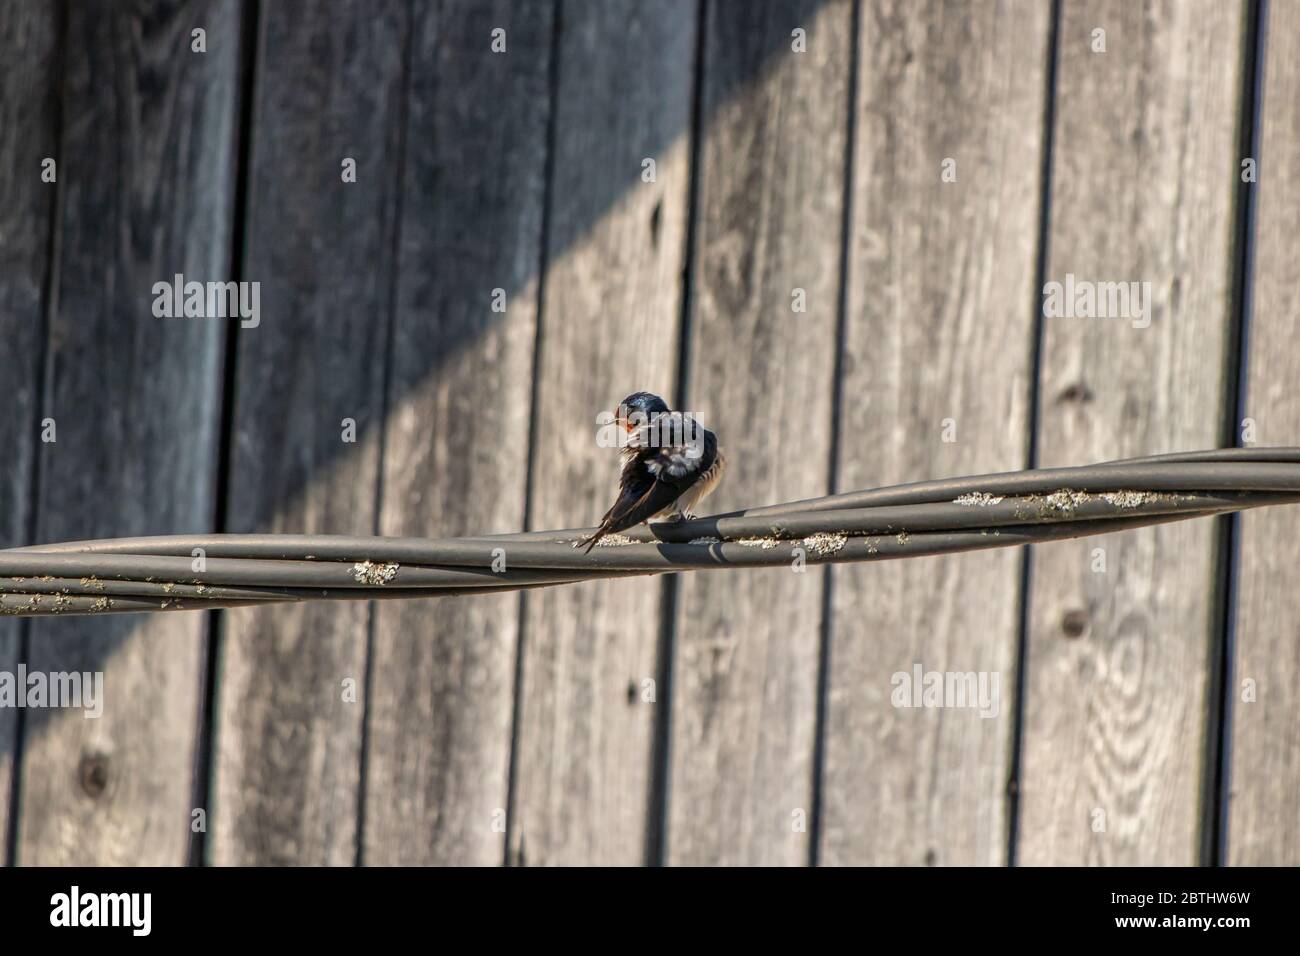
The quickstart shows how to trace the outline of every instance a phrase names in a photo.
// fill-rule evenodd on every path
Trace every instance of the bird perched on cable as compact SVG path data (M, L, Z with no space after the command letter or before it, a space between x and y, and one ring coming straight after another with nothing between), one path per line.
M642 390L627 396L614 414L614 422L622 428L626 442L623 446L624 461L617 499L604 516L596 532L578 543L588 552L606 535L617 533L658 516L669 514L678 519L694 517L694 510L717 485L725 468L725 460L719 449L716 435L699 424L691 415L671 411L662 398Z

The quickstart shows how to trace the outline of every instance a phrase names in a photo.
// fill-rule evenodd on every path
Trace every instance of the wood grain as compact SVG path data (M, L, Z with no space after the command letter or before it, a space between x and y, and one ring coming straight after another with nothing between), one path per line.
M553 35L552 4L462 1L420 8L412 28L413 47L396 315L383 466L381 534L437 537L515 530L523 527L550 93L548 79ZM363 863L390 865L483 865L503 862L520 595L380 603L376 607L370 700ZM492 53L489 34L498 27L507 31L506 53ZM492 311L493 289L506 295L505 313Z
M375 527L385 357L394 281L392 254L399 196L404 40L410 26L405 2L318 3L262 5L243 278L261 283L262 324L239 330L227 530L371 534ZM356 856L369 606L361 603L320 603L270 609L246 609L226 614L217 707L211 860L219 864L351 864ZM343 159L356 160L356 182L343 182ZM355 441L348 441L344 420L355 421Z
M1300 511L1290 506L1246 513L1241 520L1236 618L1236 652L1230 705L1232 716L1228 858L1233 865L1294 866L1300 863L1300 838L1295 825L1300 797L1300 730L1296 716L1300 708L1300 592L1297 588L1297 547ZM1300 359L1296 349L1294 291L1300 284L1300 269L1293 251L1300 216L1300 103L1294 94L1300 81L1300 21L1283 5L1271 5L1266 32L1261 148L1258 165L1253 314L1250 320L1245 413L1255 425L1254 443L1265 445L1300 445L1300 398L1294 393Z
M57 7L10 0L0 3L0 61L7 65L0 73L0 224L0 363L0 381L5 382L5 411L0 417L0 448L5 449L0 475L0 548L26 545L29 528L34 455L39 433L41 339L47 315L47 281L50 269L51 239L58 184L42 182L42 162L47 158L58 159L58 76L60 49L60 25ZM0 834L9 834L9 807L17 741L18 710L8 707L0 709ZM19 660L20 621L0 619L0 672L14 673ZM6 839L0 836L0 852L7 852Z
M1065 4L1061 22L1048 281L1150 281L1149 328L1125 318L1045 318L1040 384L1040 464L1047 467L1214 446L1221 436L1234 243L1232 237L1242 4L1209 1L1134 3ZM1213 523L1200 521L1037 548L1032 565L1020 852L1024 864L1189 865L1197 860L1215 577ZM1091 52L1092 30L1106 29L1106 53Z
M721 511L824 494L828 490L851 51L851 3L845 2L709 4L703 48L703 119L687 407L717 433L730 467L708 509ZM682 576L676 628L667 852L669 862L686 864L799 864L807 861L824 571L813 568ZM796 28L806 31L806 52L791 52ZM802 290L806 311L795 312L796 290Z
M1039 195L1049 6L1017 1L968 6L881 0L865 4L861 15L851 234L838 487L845 490L1026 467L1028 443ZM1021 553L1010 550L835 568L825 750L821 861L831 865L998 865L1006 860L1006 786L1011 757ZM894 674L910 675L918 662L925 671L996 675L998 693L988 709L893 707Z
M155 318L152 285L180 273L203 282L228 277L235 160L239 6L214 2L117 5L72 1L69 11L59 186L63 192L46 401L42 414L55 419L58 440L43 444L36 537L44 541L209 530L213 513L224 325L202 318ZM104 671L103 717L85 720L79 711L31 711L26 722L17 859L26 864L175 864L184 862L190 834L193 762L205 619L201 615L44 619L32 623L29 667L43 671ZM201 24L207 31L207 54L190 52L190 29Z
M671 398L675 386L690 174L689 135L696 24L695 4L673 0L564 3L560 35L553 171L538 378L530 527L550 528L594 525L617 491L618 453L596 444L596 416L639 388ZM510 853L513 862L531 864L635 864L645 859L656 711L664 697L644 682L657 680L661 588L657 581L629 580L534 592L527 595ZM642 181L644 159L655 161L654 182Z

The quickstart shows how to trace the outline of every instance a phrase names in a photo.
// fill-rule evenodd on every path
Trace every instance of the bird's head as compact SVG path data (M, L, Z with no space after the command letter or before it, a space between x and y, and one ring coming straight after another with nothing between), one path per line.
M626 431L630 432L651 422L659 415L668 413L670 409L666 402L658 396L643 390L629 395L621 401L615 413L616 421L622 424Z

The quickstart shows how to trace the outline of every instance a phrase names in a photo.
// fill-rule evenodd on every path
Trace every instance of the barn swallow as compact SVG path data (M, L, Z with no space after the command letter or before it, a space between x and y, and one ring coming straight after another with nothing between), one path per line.
M691 415L671 411L662 398L647 392L637 392L625 397L614 414L615 423L622 426L626 434L618 498L603 517L595 533L579 542L588 553L601 538L670 512L678 520L693 517L695 509L718 484L726 465L714 433L704 428Z

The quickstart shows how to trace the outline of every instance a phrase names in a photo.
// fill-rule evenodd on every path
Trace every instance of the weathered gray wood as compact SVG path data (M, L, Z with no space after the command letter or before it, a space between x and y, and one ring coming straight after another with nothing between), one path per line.
M43 414L55 419L57 440L43 445L37 538L44 541L205 530L212 526L223 323L203 318L155 318L152 285L179 273L200 281L225 279L228 273L236 136L239 5L218 1L138 5L70 4L62 113L60 249L50 330L50 377ZM30 711L26 722L18 860L30 864L175 864L184 862L190 834L193 760L205 621L202 615L34 620L28 666L37 671L104 671L103 716L85 720L79 711ZM190 29L205 28L208 53L190 52Z
M537 391L537 443L533 455L531 527L545 528L593 525L617 491L618 452L596 445L596 416L636 389L650 389L671 399L676 373L690 171L689 136L696 21L694 2L620 0L563 4L547 267ZM511 860L531 864L635 864L645 859L655 714L664 699L644 682L656 680L661 589L655 581L629 580L536 592L527 596L511 842ZM642 181L643 159L655 160L654 182Z
M1123 318L1045 318L1040 385L1040 463L1047 467L1215 445L1221 432L1230 295L1242 4L1206 0L1139 5L1115 0L1083 7L1066 3L1061 26L1048 281L1150 281L1149 328ZM1209 665L1215 591L1213 524L1203 521L1036 548L1032 565L1020 857L1025 864L1190 864L1197 860ZM1092 30L1105 28L1106 53L1091 52Z
M851 3L809 2L710 5L706 19L702 133L688 408L717 433L730 467L709 510L725 510L823 494L829 489L829 471L851 51ZM667 852L671 863L798 864L807 861L824 571L781 569L730 575L682 575L676 631ZM791 52L796 28L806 31L806 53ZM806 312L796 312L796 290L802 290Z
M0 2L0 75L0 343L0 379L5 385L5 412L0 418L0 448L5 449L0 471L0 548L28 543L34 451L39 430L39 366L41 358L41 337L47 309L46 286L50 265L50 238L58 185L42 181L42 162L47 158L57 159L57 78L59 45L57 9L50 5L36 5L15 0ZM18 710L8 707L0 709L0 835L9 833L9 805L15 756ZM0 619L0 671L14 673L19 657L19 621ZM0 852L7 852L4 836L0 836Z
M838 488L865 488L931 478L1024 468L1028 449L1029 383L1036 326L1033 313L1049 6L1029 1L970 5L872 0L861 13L852 217ZM835 568L825 753L821 861L828 864L998 865L1006 859L1006 785L1011 755L1021 556L1014 550ZM997 675L996 710L895 707L895 673L910 675L918 662L925 671Z
M320 3L263 5L243 278L261 282L261 326L240 330L227 527L232 531L374 533L385 352L394 280L392 258L399 191L404 41L410 27L403 2ZM218 693L211 858L218 864L350 864L355 860L369 606L322 604L231 612L226 617ZM356 182L343 182L344 159L356 160ZM350 441L346 422L355 422L355 441Z
M1229 861L1236 865L1300 865L1300 836L1295 829L1300 810L1300 660L1300 593L1295 546L1300 537L1300 509L1278 508L1244 514L1241 525L1236 616L1236 655L1231 693L1232 727L1230 773ZM1248 439L1263 445L1300 445L1300 397L1296 393L1300 356L1296 350L1295 291L1300 285L1300 268L1294 250L1300 206L1300 67L1300 24L1289 9L1274 4L1267 23L1262 112L1262 142L1258 161L1257 208L1253 311L1250 327L1246 414L1255 431Z
M523 526L550 91L548 82L553 30L551 3L458 1L419 9L411 31L414 44L404 182L398 294L383 471L381 534L439 536L518 530ZM376 608L370 701L363 861L368 864L501 864L503 857L520 600L514 596L380 603ZM492 53L489 34L496 28L506 29L506 53ZM492 311L493 289L506 295L506 312Z

